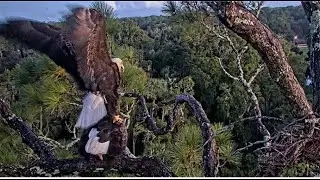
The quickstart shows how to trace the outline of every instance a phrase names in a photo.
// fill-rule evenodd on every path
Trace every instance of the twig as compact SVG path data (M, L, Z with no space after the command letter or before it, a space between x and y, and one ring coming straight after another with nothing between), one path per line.
M220 58L218 58L220 66L225 74L231 78L237 81L239 81L239 78L232 76L224 67L222 63Z
M252 76L248 82L249 85L251 85L254 80L260 72L264 69L264 65L259 65L259 66L256 70L255 74Z
M261 118L261 120L274 120L283 122L286 121L280 118L267 116L255 117L257 116L251 116L253 117L248 117L240 119L230 124L223 127L222 130L219 131L215 134L218 135L226 131L232 130L235 124L240 123L247 120L251 120L252 121L257 119L255 118Z
M73 146L79 141L80 141L80 138L78 138L69 143L65 145L63 145L60 143L50 138L41 136L37 136L41 139L45 141L50 142L48 143L56 148L57 147L58 147L62 149L66 149L67 150Z
M246 146L242 148L240 148L234 151L233 154L235 154L244 150L246 150L251 147L258 144L262 144L270 141L271 140L273 139L271 137L270 139L261 141L257 141L253 143L250 143L249 141L249 145Z
M258 1L258 4L256 16L258 19L259 16L264 3L264 1Z

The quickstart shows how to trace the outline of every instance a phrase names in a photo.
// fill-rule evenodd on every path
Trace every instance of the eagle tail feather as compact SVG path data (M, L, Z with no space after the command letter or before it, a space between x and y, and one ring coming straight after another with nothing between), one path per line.
M83 102L83 108L81 112L77 122L75 126L78 128L85 129L86 129L98 123L103 117L107 115L107 112L103 97L99 95L96 95L91 92L90 92L84 97Z
M87 142L85 147L85 151L90 154L96 155L100 155L99 156L101 160L102 154L107 154L108 149L109 147L110 141L109 141L102 143L99 142L99 137L97 137L97 135L99 132L96 128L92 128L88 136L89 136L89 138Z

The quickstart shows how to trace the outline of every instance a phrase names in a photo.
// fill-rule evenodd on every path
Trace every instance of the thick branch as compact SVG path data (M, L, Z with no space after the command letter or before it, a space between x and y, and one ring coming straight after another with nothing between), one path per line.
M235 2L224 2L212 4L206 2L210 7L215 5L218 6L218 17L222 23L228 27L228 28L247 41L257 50L266 64L269 70L271 76L276 82L282 91L285 97L287 97L291 102L299 115L301 116L313 114L312 109L306 97L305 93L303 89L296 78L292 69L288 62L286 55L278 38L263 24L257 19L255 15L250 12L241 5Z
M214 136L214 132L212 132L212 130L210 122L200 103L193 97L188 95L177 95L175 100L175 104L179 104L186 103L191 107L194 115L195 115L201 130L204 144L203 155L203 161L205 172L205 176L216 176L218 172L218 155L217 157L218 152L216 143Z
M115 169L122 172L135 174L141 176L175 176L169 168L165 165L153 157L128 158L128 152L125 152L127 156L121 156L114 159L107 158L104 162L91 157L90 161L81 158L69 159L56 159L53 153L43 141L39 139L32 129L28 127L20 117L18 117L11 112L8 105L0 98L0 114L11 128L12 128L19 132L25 144L29 146L40 158L37 164L34 166L26 168L10 167L11 171L4 167L0 167L0 174L8 175L12 172L18 176L59 176L77 173L82 173L87 177L89 172L95 174L98 169L102 172L106 170Z
M65 159L61 160L55 159L49 163L45 163L41 161L31 167L12 167L0 166L0 175L3 176L17 176L15 177L24 176L32 177L37 176L62 176L69 175L96 176L102 176L102 173L107 170L115 169L120 172L128 173L136 175L136 176L153 177L157 176L158 177L162 176L169 177L175 176L168 167L154 157L143 157L135 158L123 157L119 157L111 161L106 162L106 161L93 160L88 162L87 160L81 158L73 159Z

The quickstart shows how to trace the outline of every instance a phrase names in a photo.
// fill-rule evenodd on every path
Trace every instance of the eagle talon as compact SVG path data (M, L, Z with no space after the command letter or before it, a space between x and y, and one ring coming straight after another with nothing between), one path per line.
M97 154L101 161L103 161L103 155L101 154Z
M119 117L121 116L119 115L115 116L113 118L113 123L118 124L118 125L123 123L123 119Z

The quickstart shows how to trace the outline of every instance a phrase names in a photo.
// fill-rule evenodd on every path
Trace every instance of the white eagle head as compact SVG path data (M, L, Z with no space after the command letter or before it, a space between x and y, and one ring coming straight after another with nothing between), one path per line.
M116 63L119 69L120 73L124 73L124 68L123 61L119 58L112 58L112 60L111 58L112 62Z

